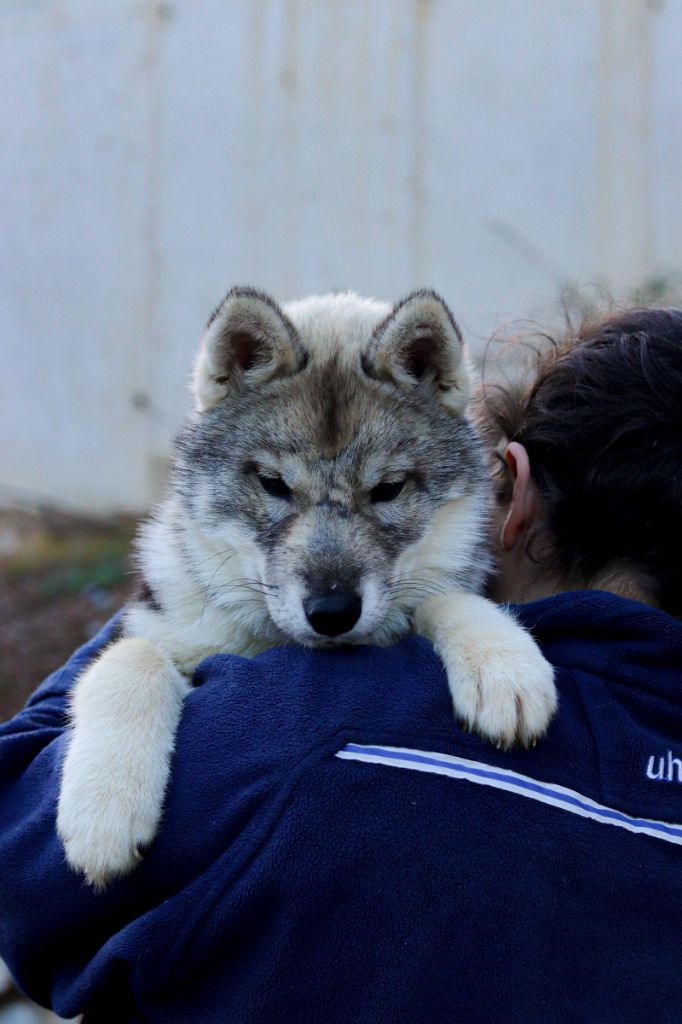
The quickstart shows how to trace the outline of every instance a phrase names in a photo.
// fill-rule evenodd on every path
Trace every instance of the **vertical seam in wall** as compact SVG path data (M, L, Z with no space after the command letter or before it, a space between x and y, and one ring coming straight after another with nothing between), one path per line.
M143 348L140 361L145 395L155 395L155 367L158 346L157 327L161 286L160 219L159 190L161 170L160 165L160 130L161 104L159 66L159 52L164 8L154 0L145 9L145 27L144 80L147 120L145 134L144 248L145 258L144 311L140 342ZM144 499L146 504L157 498L155 469L158 458L159 439L155 428L152 404L141 411L143 417L142 438L144 446Z
M652 130L653 84L652 21L656 13L645 0L641 0L636 29L641 42L640 83L640 134L642 234L641 256L643 276L649 276L653 270L653 254L654 250L652 233L653 221L653 180L655 155L652 145L653 134Z
M414 41L412 51L411 128L412 145L409 176L410 196L410 213L409 236L412 286L421 285L425 262L425 221L427 209L425 182L425 153L428 139L426 77L428 70L428 57L427 50L431 0L412 0L414 7Z

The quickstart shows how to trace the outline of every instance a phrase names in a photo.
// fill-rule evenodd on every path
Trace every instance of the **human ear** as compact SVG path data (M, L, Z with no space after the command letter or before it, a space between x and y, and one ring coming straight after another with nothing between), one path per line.
M521 537L531 526L535 518L536 508L535 487L532 478L529 458L525 447L517 442L511 442L506 449L504 457L514 481L510 507L502 529L501 540L503 549L509 551L515 547Z

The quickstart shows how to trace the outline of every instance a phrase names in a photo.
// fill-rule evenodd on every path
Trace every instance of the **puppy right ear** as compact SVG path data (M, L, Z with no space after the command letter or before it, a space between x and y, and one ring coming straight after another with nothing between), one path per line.
M301 344L294 326L275 301L265 294L250 288L242 287L232 289L210 317L202 341L194 372L193 392L197 411L203 412L215 405L241 386L257 386L278 377L292 376L307 364L307 355Z

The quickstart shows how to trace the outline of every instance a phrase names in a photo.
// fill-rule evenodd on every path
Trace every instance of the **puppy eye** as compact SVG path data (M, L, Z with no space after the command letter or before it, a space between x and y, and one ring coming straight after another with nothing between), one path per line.
M390 482L382 482L375 486L370 493L370 498L373 503L388 502L396 499L403 489L405 480Z
M269 494L276 497L287 499L291 496L291 491L284 481L281 477L267 477L259 474L258 478L264 490Z

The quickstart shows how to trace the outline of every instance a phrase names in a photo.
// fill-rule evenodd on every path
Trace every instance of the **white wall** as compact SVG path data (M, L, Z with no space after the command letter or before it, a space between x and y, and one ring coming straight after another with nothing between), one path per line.
M619 293L658 271L679 268L682 231L682 3L677 0L174 0L161 3L102 0L0 0L0 432L0 495L18 494L97 509L143 506L156 496L167 443L186 406L185 383L205 315L232 283L256 283L283 299L322 289L350 287L389 299L426 283L443 292L473 339L489 333L500 321L529 313L568 280L606 281Z

